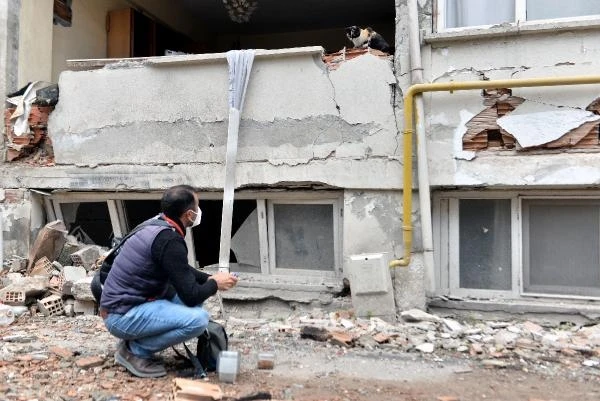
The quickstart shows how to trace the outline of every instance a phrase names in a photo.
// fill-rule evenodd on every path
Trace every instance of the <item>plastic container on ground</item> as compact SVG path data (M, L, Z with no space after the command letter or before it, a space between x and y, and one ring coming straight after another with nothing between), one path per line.
M258 354L257 367L259 369L272 369L274 368L275 356L273 353L269 352L262 352Z
M14 322L15 318L15 314L11 306L3 304L0 304L0 327L4 327L9 325Z
M234 383L236 379L240 369L240 362L239 353L236 351L220 351L217 367L218 376L220 381L230 383Z

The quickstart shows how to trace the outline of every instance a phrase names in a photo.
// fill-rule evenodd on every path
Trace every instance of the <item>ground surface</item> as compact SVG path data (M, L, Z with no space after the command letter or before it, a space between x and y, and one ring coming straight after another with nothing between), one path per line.
M600 400L600 369L582 365L582 359L572 354L544 360L503 359L501 364L490 368L484 366L482 358L472 354L440 349L432 353L406 352L390 344L369 350L359 346L348 348L301 338L297 329L262 331L258 329L260 322L245 323L239 320L231 330L230 349L240 351L242 363L241 372L235 384L220 383L214 374L209 377L210 382L219 384L231 400L260 391L269 392L274 398L307 401L325 400L336 401L410 401L494 400L511 401L520 400L567 401ZM176 370L181 366L171 349L161 354L171 374L160 379L137 379L112 361L116 342L105 329L101 319L97 316L61 317L23 317L11 325L0 329L0 400L105 400L170 400ZM257 352L273 352L276 357L274 370L257 370L256 365Z

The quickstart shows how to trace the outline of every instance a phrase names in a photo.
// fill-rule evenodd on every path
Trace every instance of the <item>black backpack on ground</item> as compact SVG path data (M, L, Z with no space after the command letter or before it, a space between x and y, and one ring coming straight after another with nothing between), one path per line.
M187 376L192 376L198 378L203 378L207 376L207 372L215 372L217 369L217 363L220 352L228 350L228 337L224 327L218 323L213 321L209 321L207 328L198 338L196 350L196 354L192 353L187 345L183 342L187 357L179 353L173 346L173 349L178 356L187 360L191 363L193 370L190 374L181 374Z

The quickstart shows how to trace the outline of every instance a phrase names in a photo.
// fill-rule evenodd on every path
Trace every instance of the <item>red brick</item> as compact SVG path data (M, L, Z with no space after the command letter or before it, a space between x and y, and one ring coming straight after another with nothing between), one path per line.
M79 368L86 369L87 369L104 365L104 359L101 358L96 356L92 356L90 357L86 357L77 359L76 364Z
M60 357L64 359L68 359L72 357L73 357L74 353L72 351L65 348L59 347L50 347L49 351Z

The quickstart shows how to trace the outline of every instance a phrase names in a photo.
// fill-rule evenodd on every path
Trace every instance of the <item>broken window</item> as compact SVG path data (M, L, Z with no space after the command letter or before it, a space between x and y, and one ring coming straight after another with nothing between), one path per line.
M80 242L88 244L94 244L108 247L111 245L111 241L113 234L110 216L106 202L70 202L70 203L60 203L60 215L56 217L62 220L65 224L69 234L75 236Z
M236 271L261 273L257 204L257 200L234 200L232 222L230 260L230 271ZM196 255L199 266L217 266L219 261L220 239L223 200L205 200L201 199L199 205L202 211L202 223L193 229L193 233Z
M519 22L588 17L600 15L600 4L594 1L584 0L574 0L566 2L562 0L438 0L437 5L439 17L437 23L438 31L455 28L481 27L506 23L515 23Z
M459 281L460 288L488 289L497 290L511 290L511 203L509 199L461 199L459 207L459 236L460 240L459 251L460 276Z
M337 209L335 202L325 204L311 203L301 204L293 202L277 202L273 201L269 203L269 224L271 264L274 269L336 270L336 253L337 245L336 241Z
M307 271L334 272L339 270L339 224L340 206L336 194L325 200L292 200L234 199L230 256L230 270L239 272L272 274ZM137 200L134 194L119 194L120 200L109 194L61 193L53 195L54 211L57 218L64 221L68 230L82 242L109 247L115 237L121 237L142 222L160 213L160 194L140 194ZM186 236L190 263L200 267L217 268L219 260L222 208L223 200L213 197L200 195L199 206L202 210L202 220L200 225L188 231L193 234Z
M528 200L523 202L523 245L524 291L528 293L547 293L569 295L600 296L600 256L598 248L600 241L600 201L572 200Z

